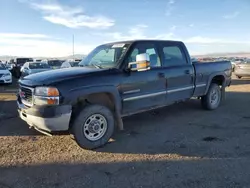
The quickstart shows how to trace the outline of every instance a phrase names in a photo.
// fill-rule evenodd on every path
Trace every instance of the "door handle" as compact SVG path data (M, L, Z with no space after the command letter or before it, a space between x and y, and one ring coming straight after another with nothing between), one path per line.
M159 73L158 76L161 77L165 77L165 74L163 73Z
M190 74L190 70L185 70L185 74Z

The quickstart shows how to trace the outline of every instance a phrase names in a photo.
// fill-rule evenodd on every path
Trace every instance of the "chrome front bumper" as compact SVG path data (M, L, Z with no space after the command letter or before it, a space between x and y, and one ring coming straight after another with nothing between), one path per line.
M44 131L49 132L66 131L69 129L69 125L71 116L71 109L69 112L65 113L60 113L60 110L58 110L58 115L51 117L40 117L33 114L28 113L28 110L26 110L27 108L22 104L20 104L17 100L19 117L23 120L31 127L36 129L41 132Z

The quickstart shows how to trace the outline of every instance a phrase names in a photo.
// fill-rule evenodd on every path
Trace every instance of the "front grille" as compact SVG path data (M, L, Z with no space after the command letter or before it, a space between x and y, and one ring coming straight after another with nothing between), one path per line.
M33 95L32 97L33 93L33 88L31 88L20 86L20 98L21 98L23 103L27 105L32 105L33 101Z
M0 79L3 75L4 74L0 74Z

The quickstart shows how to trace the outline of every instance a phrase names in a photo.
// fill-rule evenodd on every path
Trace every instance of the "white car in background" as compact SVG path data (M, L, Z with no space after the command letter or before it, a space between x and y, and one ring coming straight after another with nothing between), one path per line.
M12 75L10 71L8 70L4 64L0 64L0 84L11 84L12 82Z
M66 61L62 63L61 68L68 68L75 67L79 67L79 63L81 62L78 61Z

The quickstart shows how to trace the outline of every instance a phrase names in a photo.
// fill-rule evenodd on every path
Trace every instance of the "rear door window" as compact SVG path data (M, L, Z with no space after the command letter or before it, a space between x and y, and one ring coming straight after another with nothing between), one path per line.
M164 45L162 46L163 60L163 65L166 67L173 66L186 65L187 63L185 56L181 48L177 45Z

